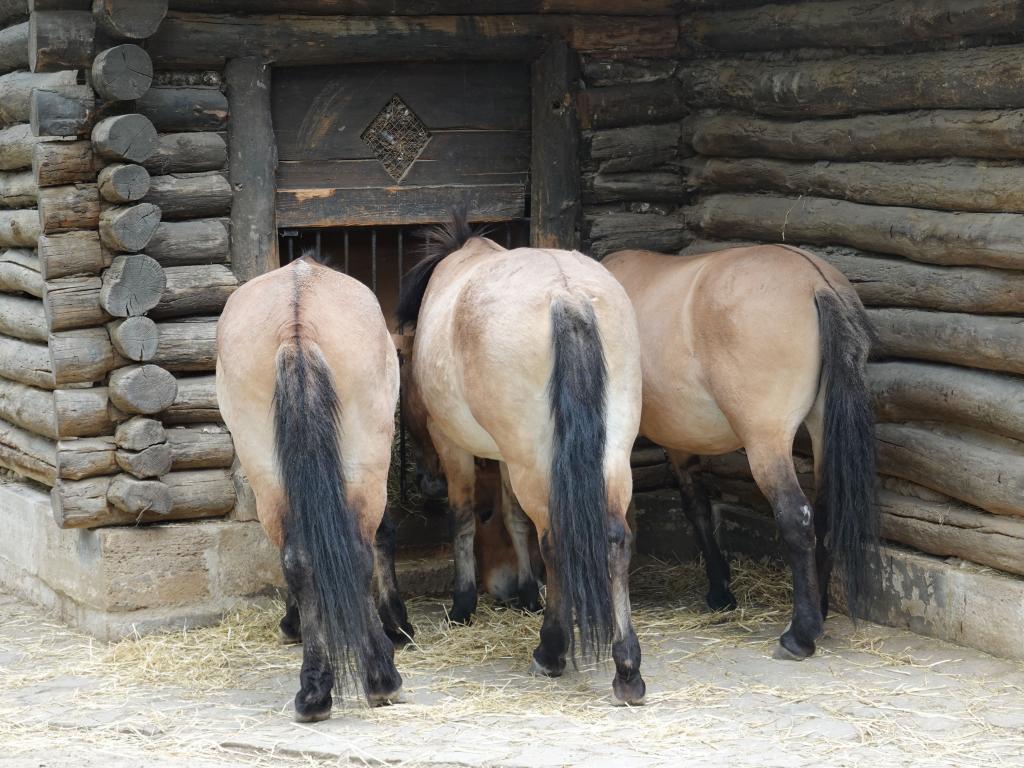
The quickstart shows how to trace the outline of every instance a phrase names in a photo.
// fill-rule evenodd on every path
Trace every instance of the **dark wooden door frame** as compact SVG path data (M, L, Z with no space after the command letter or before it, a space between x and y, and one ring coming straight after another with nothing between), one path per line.
M241 57L228 60L225 71L229 109L228 135L230 151L230 180L235 194L231 217L231 267L242 282L279 266L275 204L277 152L272 123L271 100L272 64L261 57ZM538 247L577 248L580 205L579 182L579 124L573 92L578 78L578 55L563 38L551 39L532 62L531 171L531 243ZM466 58L484 58L476 48L466 49ZM381 62L387 61L387 46L380 46ZM323 64L321 53L310 64ZM338 43L339 54L346 49L342 40ZM431 50L424 50L424 58L431 58ZM336 64L352 63L340 57Z

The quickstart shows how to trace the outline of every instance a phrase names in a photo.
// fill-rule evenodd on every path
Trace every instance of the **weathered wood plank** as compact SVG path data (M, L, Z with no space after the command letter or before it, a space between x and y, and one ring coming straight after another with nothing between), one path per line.
M175 373L188 372L213 372L216 365L216 339L217 317L204 318L200 317L181 322L164 322L157 324L158 332L157 350L151 361Z
M112 436L67 439L58 441L56 447L56 462L57 476L62 479L71 480L79 480L91 477L114 474L119 470L115 458L115 446Z
M153 86L136 101L135 105L138 112L148 118L160 132L198 131L221 131L226 127L228 115L228 100L219 88L205 88L170 86Z
M227 300L239 284L238 279L230 269L223 265L195 265L165 268L166 287L159 303L149 314L156 319L194 315L210 315L219 314Z
M153 174L188 173L223 169L227 162L227 146L225 140L219 133L211 132L159 133L155 150L143 163L144 167Z
M150 178L150 189L144 200L160 207L162 220L173 220L203 218L225 215L232 211L232 188L225 176L218 172L190 173L156 176ZM233 231L238 232L233 225Z
M674 122L686 116L690 111L683 87L678 80L673 78L649 83L640 83L592 88L579 91L577 98L581 126L586 129L598 129L647 124Z
M399 2L395 0L171 0L170 7L172 11L191 11L209 13L282 13L312 15L390 15L413 16L440 14L502 13L574 13L616 15L655 15L670 16L675 13L677 3L672 0L635 0L625 3L620 0L403 0Z
M87 141L53 141L37 143L32 149L32 174L36 184L40 187L47 187L94 181L99 165L93 155L91 142Z
M579 76L578 56L563 42L556 40L532 66L532 142L531 165L533 172L531 188L531 244L535 247L574 249L579 244L578 227L580 212L579 123L572 91Z
M4 250L0 250L0 290L10 293L24 293L41 299L43 293L43 278L40 272L40 261L33 250L19 248L11 248Z
M52 485L57 479L56 462L56 448L54 442L46 438L38 436L7 422L0 421L0 464L23 476L30 478L46 485Z
M172 404L160 413L159 419L166 425L221 423L222 421L217 403L215 379L214 375L203 375L201 376L183 376L176 379L177 393Z
M669 253L677 251L692 239L682 218L676 215L668 215L612 212L586 216L589 226L590 254L599 258L616 251L631 248L642 248Z
M36 210L18 209L20 210L0 210L0 247L23 247L34 248L40 234L39 214Z
M34 148L37 143L58 142L62 140L51 137L38 137L33 134L30 124L26 123L11 125L5 128L0 128L0 170L21 170L31 168L32 166Z
M93 89L88 86L71 85L42 88L32 90L29 120L33 133L38 136L69 137L79 137L88 135L96 115L96 104Z
M38 194L38 213L41 234L48 235L76 230L94 230L100 221L100 198L96 183L79 183L68 185L41 188Z
M230 258L230 246L228 230L229 223L227 219L199 219L190 221L174 222L161 222L146 247L146 253L165 267L179 267L189 265L213 265L227 263Z
M1017 214L952 213L901 207L874 206L814 197L788 198L759 195L719 194L707 198L686 212L686 221L693 228L713 237L728 238L748 238L779 242L798 242L829 245L842 244L869 251L899 255L916 261L938 264L1024 269L1024 254L1019 245L1024 238L1024 216Z
M111 317L103 308L100 301L102 283L98 276L73 276L46 281L42 305L50 331L59 331L98 326L108 321Z
M60 437L77 437L109 434L118 418L122 418L110 404L106 387L58 389L53 392L53 397L56 422L56 435Z
M101 247L98 233L94 231L78 231L51 235L41 235L38 240L38 266L43 278L48 280L80 274L97 274L110 264L110 257Z
M868 368L870 386L876 417L881 421L935 421L959 424L1024 442L1024 379L1016 377L979 371L961 367L929 363L896 361L870 364Z
M906 160L922 158L965 157L996 159L1024 158L1024 110L935 110L829 119L787 121L766 119L748 115L694 115L683 120L683 131L697 151L706 156L769 157L798 160Z
M35 206L38 195L38 188L31 172L23 171L16 172L0 172L0 208L25 208Z
M878 467L881 473L909 480L995 514L1024 516L1024 444L966 428L941 425L899 424L878 424L876 428Z
M32 12L30 17L28 39L28 54L30 69L34 72L54 72L88 67L93 58L96 29L95 20L90 12L78 10L37 10Z
M191 469L230 468L234 458L233 442L227 428L218 424L199 424L194 426L173 428L166 430L166 437L172 453L172 469L177 471Z
M99 381L116 366L113 348L105 329L100 327L51 333L48 342L48 349L53 378L55 385L67 384L90 383Z
M33 90L76 85L76 71L64 71L55 73L39 74L21 71L0 75L0 125L9 125L15 123L28 123L31 115L31 95Z
M0 29L0 74L16 70L29 69L28 43L29 39L29 25L27 21Z
M681 70L682 100L692 107L721 107L760 114L797 117L849 115L866 112L889 112L920 109L1014 109L1023 105L1016 74L1024 67L1024 46L998 46L939 52L880 56L861 56L791 63L733 60L701 61ZM944 77L935 77L935 72L944 72Z
M602 173L619 173L649 170L662 168L678 157L681 138L681 129L679 123L665 123L654 125L641 125L590 131L584 136L585 156L597 165L597 170Z
M49 330L42 302L35 298L28 298L4 294L0 294L0 333L23 340L45 343L48 337Z

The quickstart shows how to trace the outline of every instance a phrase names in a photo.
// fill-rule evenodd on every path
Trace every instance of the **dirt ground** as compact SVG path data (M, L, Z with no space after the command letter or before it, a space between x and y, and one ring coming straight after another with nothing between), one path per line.
M92 641L10 596L0 595L0 766L46 766L56 768L393 764L405 766L586 766L590 768L674 765L777 766L1024 766L1024 665L899 631L832 617L816 658L800 663L771 660L775 638L788 619L788 591L783 573L743 563L736 568L739 611L713 616L701 610L702 577L694 566L645 565L634 578L635 617L643 649L649 700L644 708L616 708L610 704L611 665L585 666L556 680L537 679L526 673L540 618L484 605L473 627L448 628L439 600L417 599L411 605L418 641L398 653L398 665L405 678L405 703L372 711L350 699L327 723L294 724L291 706L302 651L275 643L280 604L242 609L217 626L107 645Z

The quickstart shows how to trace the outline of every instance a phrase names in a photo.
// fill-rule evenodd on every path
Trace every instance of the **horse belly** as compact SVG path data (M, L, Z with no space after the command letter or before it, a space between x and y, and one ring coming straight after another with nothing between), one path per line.
M662 447L694 454L713 455L730 452L742 447L742 442L711 395L699 384L684 381L670 392L644 391L640 433Z

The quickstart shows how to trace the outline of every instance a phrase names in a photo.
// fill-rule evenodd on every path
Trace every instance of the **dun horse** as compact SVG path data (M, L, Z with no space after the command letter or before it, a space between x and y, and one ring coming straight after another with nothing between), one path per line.
M374 294L357 281L304 258L243 284L229 299L218 325L217 392L221 412L232 434L238 456L255 493L258 516L271 540L280 548L289 594L289 610L280 627L285 641L304 640L301 687L294 701L298 720L315 721L330 716L333 688L348 677L358 681L371 704L396 698L402 683L393 661L394 647L384 630L394 637L411 631L394 581L393 552L385 535L374 545L384 511L399 380L397 354ZM384 627L372 601L372 580L375 569Z
M547 605L539 644L533 654L533 670L553 677L562 674L575 620L583 652L599 655L611 643L616 669L612 691L619 702L638 703L644 698L639 645L631 623L628 591L629 531L625 516L632 485L629 459L640 416L640 370L636 324L627 295L602 266L579 253L525 248L509 251L472 232L462 215L436 232L431 253L406 275L397 313L400 324L416 324L411 366L427 417L428 431L444 468L455 525L456 584L451 619L468 621L477 601L473 548L476 456L506 462L510 487L540 534L542 555L547 567ZM510 530L520 560L527 556L525 525Z
M643 398L641 434L666 448L678 477L685 510L696 531L705 557L710 586L707 601L713 609L734 607L729 568L713 537L709 503L690 474L691 458L745 448L755 482L770 502L789 555L794 581L794 613L775 653L778 658L803 659L813 654L828 608L828 585L834 555L839 567L850 611L857 612L863 598L868 561L876 552L878 523L874 500L873 419L864 377L871 333L863 308L848 281L827 263L807 252L786 246L753 246L684 258L640 251L625 251L611 255L602 262L622 282L636 310L642 340ZM799 425L806 424L812 439L818 497L813 511L798 484L791 453Z

